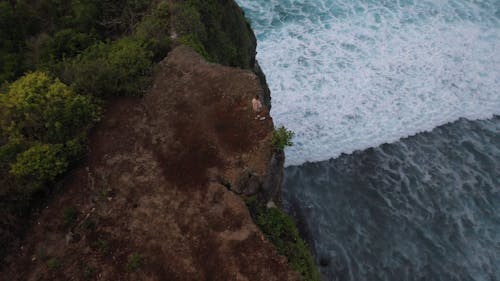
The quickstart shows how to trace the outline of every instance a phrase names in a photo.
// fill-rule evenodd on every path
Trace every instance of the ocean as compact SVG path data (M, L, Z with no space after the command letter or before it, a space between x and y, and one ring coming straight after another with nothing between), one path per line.
M500 0L435 0L431 1L359 0L236 0L244 10L258 37L258 59L267 77L272 94L272 115L277 126L284 125L296 133L293 146L286 150L287 157L283 198L286 210L296 219L314 254L321 271L327 280L481 280L500 281L500 116Z

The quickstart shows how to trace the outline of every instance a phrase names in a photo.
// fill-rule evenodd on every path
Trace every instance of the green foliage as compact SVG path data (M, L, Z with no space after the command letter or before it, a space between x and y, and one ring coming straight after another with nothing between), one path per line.
M225 0L220 1L188 0L177 4L172 8L173 22L173 26L179 37L179 42L191 47L209 61L215 62L226 65L244 68L253 68L255 49L255 38L249 25L244 18L243 12L233 1Z
M13 6L6 1L2 1L0 4L0 75L0 83L15 78L22 70L23 44L23 38L24 30L19 30L20 23L19 18Z
M91 218L87 218L83 221L82 225L83 229L88 230L95 230L97 226L97 221Z
M107 96L141 96L144 92L150 77L153 54L143 46L143 42L129 38L125 38L111 43L99 43L87 49L75 59L68 62L65 71L65 73L78 93L90 93L96 96L102 97Z
M145 16L143 19L135 28L133 36L144 43L145 48L153 53L155 62L164 58L167 54L171 47L172 41L169 36L170 20L170 8L169 3L161 2L151 14Z
M173 6L172 12L174 17L174 28L179 36L183 36L191 34L195 34L199 39L204 40L206 39L206 28L203 24L201 20L201 16L199 12L199 5L190 1L183 1Z
M93 246L102 254L107 254L109 252L110 248L109 243L107 241L103 240L97 240L99 241L95 242Z
M56 79L52 79L46 73L34 72L26 75L12 84L8 93L0 102L0 106L2 110L0 122L3 131L8 135L9 139L20 138L26 141L53 143L64 143L73 139L89 128L99 117L98 107L94 105L89 97L77 95L67 86Z
M204 46L197 36L194 34L189 34L179 38L179 42L182 44L190 47L196 52L208 61L212 61L212 59L206 50Z
M306 244L300 236L296 226L291 218L278 208L267 208L263 206L253 197L247 200L247 205L254 221L271 243L274 244L280 254L286 256L291 267L302 275L305 280L310 281L315 281L319 280L319 274L311 254Z
M10 162L10 174L36 187L52 181L58 176L66 171L69 165L82 151L81 142L85 137L87 131L99 117L99 110L89 97L77 95L66 85L44 73L37 72L26 75L10 85L8 93L0 96L0 141L0 157L5 166ZM7 170L6 166L0 168L0 172Z
M205 48L214 62L226 65L244 68L253 68L255 49L255 38L249 25L246 21L243 13L234 1L228 0L215 1L197 0L189 0L188 3L197 8L200 16L201 25L205 27L205 33L194 32L199 35L199 39L203 42Z
M56 258L52 258L50 259L46 262L47 266L50 270L54 270L60 268L61 266L61 262Z
M10 166L11 167L9 163L13 163L16 159L17 155L26 150L27 148L26 144L23 143L18 140L14 140L7 142L2 145L0 145L0 159L3 159L0 163L0 172L2 171L6 171L10 170Z
M78 215L78 211L73 207L67 207L63 209L62 220L63 218L63 223L65 227L71 227L76 221Z
M127 270L130 271L135 271L141 267L143 263L143 259L142 256L137 253L133 253L133 254L129 256L129 259L127 265Z
M15 163L12 164L10 172L15 176L19 178L28 178L38 182L46 182L54 180L59 175L66 171L69 163L65 156L61 145L40 144L36 144L27 150L19 154Z
M90 265L84 265L82 271L82 276L83 280L90 280L94 279L97 272L97 269L94 267Z
M46 44L47 45L43 55L45 61L57 61L61 60L65 58L70 58L75 56L90 46L94 44L97 40L95 36L90 34L85 33L72 29L64 29L57 32L50 38Z
M275 149L283 151L286 146L292 146L293 144L292 140L295 134L295 133L289 130L288 130L283 126L274 130L272 138L272 145L273 145Z

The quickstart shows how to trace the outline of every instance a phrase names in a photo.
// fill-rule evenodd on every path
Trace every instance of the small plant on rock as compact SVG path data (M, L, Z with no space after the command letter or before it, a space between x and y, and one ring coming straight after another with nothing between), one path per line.
M78 212L74 207L65 207L63 211L63 220L64 226L69 227L71 227L75 222L77 218Z
M95 242L93 246L101 253L103 254L107 254L108 253L110 249L109 244L107 241L103 240L97 240L99 241Z
M129 260L127 266L127 270L130 271L135 271L141 267L143 262L143 259L141 255L137 253L133 253L129 258Z
M56 258L52 258L48 260L47 263L46 262L48 268L52 270L57 269L61 266L61 262Z
M294 145L293 144L292 140L295 134L293 131L288 130L283 126L279 127L281 128L275 129L275 130L272 137L272 144L274 148L278 150L283 151L285 147L290 146Z

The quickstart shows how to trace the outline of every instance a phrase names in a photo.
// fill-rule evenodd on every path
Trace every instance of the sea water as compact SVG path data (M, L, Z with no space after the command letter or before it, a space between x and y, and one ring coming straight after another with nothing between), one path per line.
M357 150L395 141L402 137L429 130L462 117L473 119L484 119L500 113L500 0L433 0L427 1L363 0L239 0L258 37L258 59L269 81L273 102L272 114L277 124L286 126L296 132L295 145L287 150L287 165L295 165L310 161L319 161Z
M491 120L479 121L462 120L390 144L386 144L326 161L286 168L285 193L286 207L297 220L319 262L325 263L321 270L331 280L373 281L380 280L468 280L495 281L500 280L500 117Z
M500 119L493 116L500 115L500 0L376 0L239 0L258 37L258 59L267 77L272 94L272 115L277 125L284 125L295 132L294 146L287 150L284 199L289 212L296 217L311 246L322 271L331 280L500 280Z

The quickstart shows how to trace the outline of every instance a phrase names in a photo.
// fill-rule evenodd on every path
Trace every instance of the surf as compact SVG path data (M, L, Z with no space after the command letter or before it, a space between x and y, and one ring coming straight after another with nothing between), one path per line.
M500 9L498 1L351 1L299 1L279 0L263 1L237 0L250 20L258 38L258 59L267 77L272 94L272 115L277 125L284 125L296 133L294 145L287 150L287 165L297 165L310 161L320 161L398 140L464 118L473 120L490 118L500 113Z

